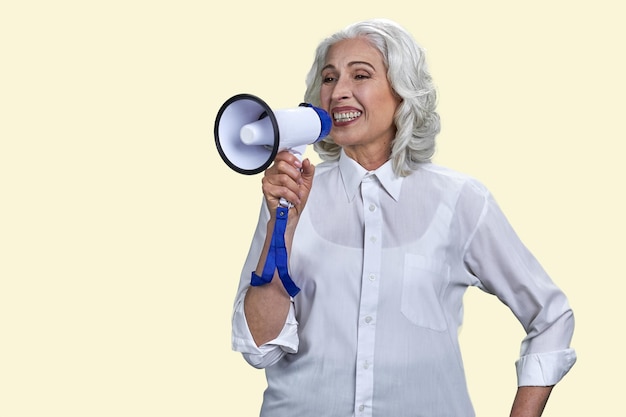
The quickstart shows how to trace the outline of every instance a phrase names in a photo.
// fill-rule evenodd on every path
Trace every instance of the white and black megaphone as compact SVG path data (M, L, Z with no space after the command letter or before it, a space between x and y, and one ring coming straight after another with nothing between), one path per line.
M297 107L273 111L262 99L250 94L240 94L232 97L225 102L218 112L214 128L215 141L219 154L227 165L238 173L250 175L260 173L270 166L279 151L288 150L300 157L308 145L316 142L329 135L332 125L332 120L326 111L306 103L301 104Z

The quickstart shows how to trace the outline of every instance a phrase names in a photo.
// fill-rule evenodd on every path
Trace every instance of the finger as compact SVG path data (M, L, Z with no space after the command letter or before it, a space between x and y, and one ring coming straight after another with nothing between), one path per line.
M298 169L300 169L302 165L302 162L296 155L286 150L282 151L277 154L274 160L275 163L282 161L283 161L297 168Z
M265 176L282 175L286 175L293 179L293 181L300 182L301 172L300 168L295 166L289 162L284 160L275 161L269 169L265 171Z
M264 195L268 198L277 201L283 198L295 204L300 204L300 189L297 183L293 179L286 175L270 175L272 176L267 176L262 179L262 187Z

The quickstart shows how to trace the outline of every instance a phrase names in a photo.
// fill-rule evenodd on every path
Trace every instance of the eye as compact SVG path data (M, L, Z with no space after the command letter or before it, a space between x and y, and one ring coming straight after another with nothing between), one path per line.
M335 77L331 76L323 76L322 78L322 82L326 84L334 82L336 80Z
M371 78L368 74L356 74L354 78L357 80L363 80Z

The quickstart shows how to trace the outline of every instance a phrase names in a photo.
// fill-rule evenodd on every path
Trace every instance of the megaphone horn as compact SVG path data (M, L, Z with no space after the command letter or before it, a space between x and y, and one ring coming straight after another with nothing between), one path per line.
M219 109L215 123L214 132L217 149L221 157L230 168L242 174L251 175L262 172L270 166L279 151L288 149L295 153L303 153L305 147L322 139L328 135L332 126L332 121L327 112L308 103L303 103L296 108L273 111L262 99L250 94L238 94L227 100Z

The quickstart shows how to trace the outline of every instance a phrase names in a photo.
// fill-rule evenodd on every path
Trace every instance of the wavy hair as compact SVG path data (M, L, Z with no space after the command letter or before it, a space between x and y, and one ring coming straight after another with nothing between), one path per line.
M424 50L405 29L394 22L386 19L373 19L355 23L323 40L317 47L313 64L306 79L305 101L320 107L320 92L322 83L321 70L324 65L328 51L336 43L343 40L365 37L381 54L387 69L387 78L393 90L402 100L394 116L394 120L397 131L396 136L392 143L391 158L394 172L400 176L405 176L416 169L420 163L429 162L435 151L435 137L440 131L440 119L436 110L437 94L425 61ZM322 160L335 160L339 158L341 148L329 136L313 145Z

